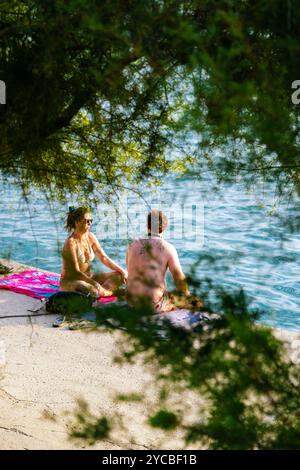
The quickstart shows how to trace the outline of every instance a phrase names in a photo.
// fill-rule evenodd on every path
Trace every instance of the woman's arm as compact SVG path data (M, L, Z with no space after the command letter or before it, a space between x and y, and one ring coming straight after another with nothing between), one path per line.
M123 277L125 281L127 278L127 271L110 259L101 246L99 242L94 234L90 232L89 235L89 239L93 250L100 261L107 267L113 270L119 272Z

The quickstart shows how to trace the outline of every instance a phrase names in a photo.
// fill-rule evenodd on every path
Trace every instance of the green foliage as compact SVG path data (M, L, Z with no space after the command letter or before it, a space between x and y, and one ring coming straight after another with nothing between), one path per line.
M116 400L118 401L131 402L141 402L143 399L143 395L142 395L138 393L131 393L129 394L120 394L116 396Z
M63 198L70 192L90 194L92 190L114 192L127 182L133 185L140 179L156 177L173 169L181 171L192 165L194 173L201 177L207 169L217 173L220 179L231 179L240 174L245 181L254 181L258 172L267 179L276 178L281 189L292 183L299 190L299 130L298 107L291 102L291 83L298 78L300 61L298 31L300 7L297 3L251 1L235 2L231 0L179 1L119 1L73 0L69 1L16 0L0 2L0 78L7 84L7 104L0 109L1 172L5 175L13 175L19 183L34 184L50 191L53 196Z
M157 386L163 382L165 387L159 397L157 406L160 411L150 418L149 423L153 426L168 429L179 427L184 430L186 442L197 442L200 449L204 446L213 449L300 449L299 421L300 397L298 391L300 380L300 368L289 361L284 345L274 337L271 329L257 323L259 313L250 309L243 290L231 296L221 288L214 288L215 297L214 306L221 313L191 333L175 327L162 317L149 316L143 308L135 310L110 306L97 312L97 324L123 328L126 332L121 356L123 361L133 362L135 357L141 353L145 363L151 365L156 372ZM177 419L177 414L168 403L168 395L179 393L184 394L184 390L190 390L203 399L203 404L196 409L193 423L184 423L185 407L182 402L181 419ZM198 294L208 297L202 281ZM213 289L211 283L207 283L209 290Z
M153 416L149 418L149 422L152 427L157 427L166 430L170 430L176 428L178 424L178 419L176 415L172 412L170 412L166 410L160 410Z
M75 421L72 425L71 430L69 434L70 438L77 439L85 439L91 445L97 441L108 437L111 428L107 418L105 417L97 417L92 415L86 402L82 400L78 401L78 407L75 413Z

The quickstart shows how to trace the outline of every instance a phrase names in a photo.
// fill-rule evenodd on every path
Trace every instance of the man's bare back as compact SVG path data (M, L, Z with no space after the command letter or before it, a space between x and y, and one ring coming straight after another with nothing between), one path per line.
M146 298L153 304L160 301L163 296L166 292L166 273L168 268L172 275L177 288L183 292L188 294L188 290L175 247L161 238L160 236L138 239L131 243L128 249L126 258L128 273L127 287L129 296L133 301L141 297Z

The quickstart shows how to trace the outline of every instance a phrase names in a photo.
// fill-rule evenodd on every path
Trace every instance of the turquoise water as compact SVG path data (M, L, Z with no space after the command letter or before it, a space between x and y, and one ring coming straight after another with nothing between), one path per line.
M253 301L253 305L263 310L262 322L291 330L300 330L300 233L290 233L278 219L277 214L293 216L299 214L299 207L282 202L274 206L275 198L272 186L257 186L254 193L248 192L240 185L227 186L215 194L210 184L183 179L168 179L160 190L143 190L143 196L152 207L160 207L169 215L170 225L166 236L177 248L184 269L187 273L195 262L200 261L196 271L200 278L207 276L217 283L228 289L243 287ZM57 204L50 205L40 193L33 193L29 198L29 206L24 202L19 191L11 185L2 190L0 206L1 237L0 256L60 273L61 265L60 252L66 233L63 227L67 207ZM134 195L129 195L120 202L116 200L110 208L101 203L93 213L95 222L92 229L101 241L103 247L109 256L125 267L125 256L128 239L144 233L144 219L148 207ZM207 258L212 256L217 258L215 263L208 263ZM94 269L103 268L97 260ZM120 213L116 214L113 209L120 206Z

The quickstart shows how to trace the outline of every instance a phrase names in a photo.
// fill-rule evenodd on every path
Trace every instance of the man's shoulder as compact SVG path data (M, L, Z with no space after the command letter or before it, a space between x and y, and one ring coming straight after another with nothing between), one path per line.
M128 247L132 246L140 241L142 239L132 239L134 240L129 240L128 246L130 246Z
M142 237L130 241L128 245L129 248L134 246L137 245L149 243L149 244L154 243L152 244L157 244L158 242L166 248L171 251L176 251L176 249L174 245L164 239L160 238L159 239L155 238L142 238Z
M176 250L175 246L171 243L165 240L163 240L164 244L165 244L166 248L172 252L176 251Z
M140 243L141 239L133 239L135 240L130 240L128 244L128 250L132 250Z
M128 249L137 247L143 245L143 246L148 245L157 245L158 243L169 250L172 246L170 243L163 239L151 238L145 238L141 237L130 241L128 245Z

